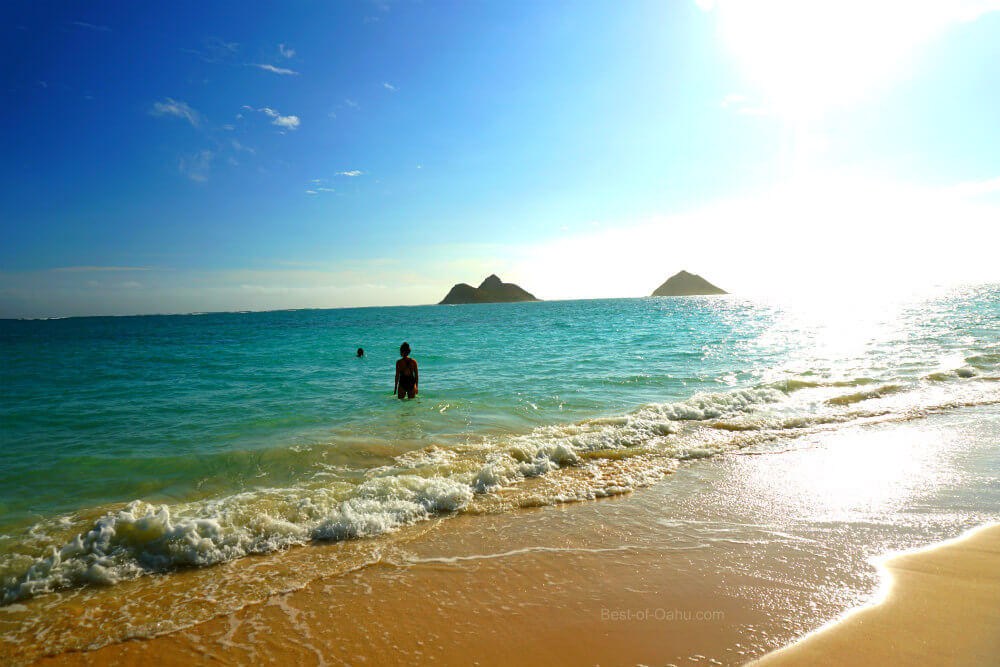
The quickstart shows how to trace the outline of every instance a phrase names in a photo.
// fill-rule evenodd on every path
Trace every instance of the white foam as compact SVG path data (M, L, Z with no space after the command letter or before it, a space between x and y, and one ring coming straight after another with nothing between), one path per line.
M432 447L398 456L393 465L372 469L363 482L332 481L320 475L308 486L254 490L219 499L170 506L137 501L108 513L60 548L52 548L3 582L3 604L72 585L106 584L176 567L209 565L319 539L342 539L375 536L436 515L463 510L477 494L487 493L591 459L615 458L654 450L666 463L648 471L637 465L606 480L596 473L592 481L548 498L551 503L620 494L655 481L674 462L708 457L726 449L728 441L695 444L682 433L695 422L737 416L788 398L784 392L771 386L717 393L701 393L681 402L647 405L631 413L573 424L540 427L525 435L503 438L454 450ZM6 553L0 563L0 572L18 571Z

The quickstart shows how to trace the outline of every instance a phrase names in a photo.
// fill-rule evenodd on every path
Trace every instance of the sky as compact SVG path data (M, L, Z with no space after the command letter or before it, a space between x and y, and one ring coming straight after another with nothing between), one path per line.
M752 295L920 290L936 284L1000 282L1000 0L624 0L619 2L342 0L338 2L6 3L0 10L3 56L0 157L0 317L194 312L434 303L456 282L477 283L493 272L545 299L643 296L681 268L699 274L733 293Z

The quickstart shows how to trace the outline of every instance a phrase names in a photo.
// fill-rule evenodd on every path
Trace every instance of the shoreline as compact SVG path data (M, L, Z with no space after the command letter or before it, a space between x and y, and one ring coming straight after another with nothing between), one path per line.
M872 601L823 626L789 645L750 663L748 667L852 665L946 666L955 665L995 665L1000 655L1000 544L1000 521L977 526L958 537L914 549L885 555L877 564L883 582L878 593Z
M722 456L685 469L626 497L500 513L460 515L432 523L418 538L382 547L374 564L342 575L314 580L303 588L169 634L43 659L40 664L145 664L152 658L166 665L212 662L244 664L268 658L298 664L425 663L464 664L742 664L820 634L836 619L851 618L867 609L886 581L871 565L874 555L940 542L997 517L1000 491L987 480L996 460L989 446L1000 427L1000 420L984 408L912 422L854 426L811 436L803 449L762 451L763 456ZM938 467L941 460L965 456L971 451L985 453L963 484L978 494L977 513L956 515ZM910 458L893 471L857 466L857 455L880 451L897 456L905 451Z

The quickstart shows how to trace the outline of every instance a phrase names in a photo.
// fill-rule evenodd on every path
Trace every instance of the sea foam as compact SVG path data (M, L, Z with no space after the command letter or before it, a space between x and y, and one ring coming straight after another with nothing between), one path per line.
M630 449L657 447L679 461L709 456L717 451L706 447L688 448L679 437L680 423L713 419L745 412L759 405L780 401L787 395L772 386L717 393L701 393L681 402L647 405L629 414L565 425L543 426L521 436L502 438L466 449L464 460L456 453L437 446L400 455L393 466L374 469L371 477L354 486L340 484L249 491L215 500L169 506L136 501L107 513L60 548L52 546L19 573L6 562L2 601L6 604L57 589L92 584L110 585L119 581L183 566L204 566L320 540L336 540L375 536L433 516L463 510L475 497L582 462L583 456ZM581 497L624 492L649 481L640 475L631 481L586 492Z

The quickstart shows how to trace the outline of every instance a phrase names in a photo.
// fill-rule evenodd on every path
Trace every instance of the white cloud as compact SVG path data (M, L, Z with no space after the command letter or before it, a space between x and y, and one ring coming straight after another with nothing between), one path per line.
M336 175L341 176L355 177L363 174L363 172L359 170L351 170L338 172L337 171Z
M193 127L199 127L202 121L202 116L195 110L190 107L187 103L167 97L164 101L154 103L149 113L154 116L160 117L165 116L173 116L186 119Z
M290 116L277 116L272 122L272 124L291 130L297 129L300 125L300 119L296 116L292 115Z
M277 111L268 107L264 107L256 110L272 118L272 124L283 128L287 130L296 130L300 125L300 118L294 115L282 115Z
M958 197L954 190L885 183L866 175L810 172L760 194L642 220L603 221L601 226L565 233L535 246L528 244L517 249L524 259L510 271L547 298L609 297L648 294L669 275L684 267L735 293L773 296L810 294L815 304L824 301L818 294L839 295L888 294L922 289L930 283L995 282L1000 275L996 262L989 260L1000 243L1000 204L995 197ZM602 271L569 282L564 277L580 264L601 263ZM1000 180L977 183L978 191L1000 191ZM706 228L721 243L703 244ZM664 255L663 247L684 248L683 252Z
M279 44L279 50L282 56L286 58L290 58L294 57L296 53L294 49L284 44Z
M355 101L351 99L345 99L344 104L350 107L355 109L359 108L359 104Z
M383 87L391 91L396 91L397 89L396 87L391 84L387 82L383 82Z
M234 139L231 142L232 147L238 151L245 151L251 153L255 153L255 149L247 146Z
M74 21L73 25L84 28L90 30L104 32L111 32L111 28L107 26L103 25L98 25L80 21Z
M263 70L282 75L298 75L299 72L286 68L277 67L269 64L259 64L253 63L252 66L259 68Z
M317 191L313 190L306 190L305 193L310 195L314 195L318 194Z
M215 156L213 152L208 150L202 150L195 154L185 158L181 158L178 165L178 170L190 179L197 182L203 182L207 181L212 161Z

